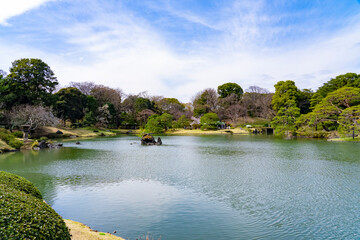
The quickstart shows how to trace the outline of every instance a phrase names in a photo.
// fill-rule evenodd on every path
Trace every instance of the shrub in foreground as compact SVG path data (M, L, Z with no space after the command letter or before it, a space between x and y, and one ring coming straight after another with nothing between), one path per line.
M24 192L24 193L29 194L37 198L42 199L42 196L40 192L31 182L24 178L13 174L2 171L0 171L0 184L12 189Z
M70 240L70 234L62 218L47 204L42 200L24 192L16 190L0 183L0 239L39 239Z

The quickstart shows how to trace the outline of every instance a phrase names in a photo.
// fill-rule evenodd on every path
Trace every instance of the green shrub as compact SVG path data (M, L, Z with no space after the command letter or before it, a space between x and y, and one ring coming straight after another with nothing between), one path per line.
M16 149L20 149L24 144L23 142L17 139L11 139L8 144Z
M17 138L23 138L23 132L19 131L15 131L17 132L13 132L12 135Z
M61 217L47 204L42 200L31 195L5 186L0 183L0 239L38 239L71 240L69 231Z
M42 138L41 136L39 140L42 141L47 141L49 139L47 137L43 136Z
M18 149L23 146L23 142L19 140L16 139L15 136L6 130L4 129L0 129L0 139L4 141L9 145L14 148Z
M214 125L207 125L205 124L201 126L201 130L217 130L217 127Z
M36 139L32 144L31 149L35 149L34 148L39 146L39 143Z
M24 193L29 194L42 200L42 196L40 192L31 182L24 178L13 174L2 171L0 171L0 185L4 185L8 187L16 190L26 192Z

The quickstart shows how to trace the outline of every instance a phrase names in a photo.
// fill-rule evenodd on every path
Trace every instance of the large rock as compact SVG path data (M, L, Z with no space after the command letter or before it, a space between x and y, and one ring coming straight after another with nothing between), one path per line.
M33 148L35 150L48 148L53 149L61 148L64 145L60 143L58 144L53 144L49 142L43 141L42 141L38 143L38 146Z
M162 142L160 137L159 136L157 143L154 138L151 134L144 134L141 139L141 144L144 145L162 145Z

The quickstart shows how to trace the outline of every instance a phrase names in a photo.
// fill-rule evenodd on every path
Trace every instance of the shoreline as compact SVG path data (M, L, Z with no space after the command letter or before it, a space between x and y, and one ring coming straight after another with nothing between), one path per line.
M122 238L109 233L100 232L96 230L91 229L90 227L82 223L67 219L63 219L69 229L71 237L72 240L126 240Z

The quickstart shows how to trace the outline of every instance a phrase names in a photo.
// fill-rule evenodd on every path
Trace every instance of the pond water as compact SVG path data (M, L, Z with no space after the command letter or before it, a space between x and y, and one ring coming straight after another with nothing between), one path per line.
M312 140L284 140L271 137L227 135L225 136L163 136L163 146L140 146L138 137L130 136L84 140L78 145L73 142L64 142L64 149L36 152L32 151L4 154L0 155L0 169L21 175L33 182L41 191L46 201L64 218L82 222L95 229L106 232L117 231L116 235L129 239L136 239L148 234L155 239L200 239L360 239L360 144L352 143L336 143Z

